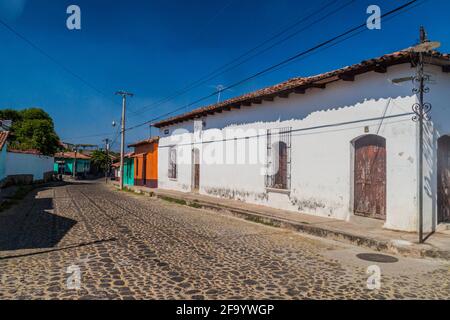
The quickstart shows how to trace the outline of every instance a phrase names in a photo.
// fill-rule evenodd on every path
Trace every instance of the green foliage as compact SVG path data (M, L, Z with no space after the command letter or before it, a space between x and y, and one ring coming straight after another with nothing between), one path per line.
M31 108L18 111L9 109L0 110L0 119L7 120L12 120L13 124L11 130L10 144L13 148L21 150L35 149L40 151L43 155L52 155L58 151L59 145L59 138L55 132L53 120L44 110L37 108Z
M91 156L91 161L93 165L94 165L101 170L105 172L107 171L111 162L111 161L108 157L105 151L104 151L96 150L98 151L94 151Z

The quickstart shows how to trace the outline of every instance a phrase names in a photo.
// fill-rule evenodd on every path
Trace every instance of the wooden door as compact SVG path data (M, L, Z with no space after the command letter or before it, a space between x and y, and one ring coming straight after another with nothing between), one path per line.
M367 217L384 220L386 219L386 143L384 138L374 135L370 135L362 138L355 142L355 205L354 203L355 214Z
M445 136L440 139L438 145L438 223L446 223L450 222L450 136Z
M287 177L288 169L288 151L287 144L283 142L280 142L276 145L278 145L278 157L277 155L278 163L277 174L276 172L275 177L274 188L281 189L288 189L288 181Z
M198 149L193 149L192 153L193 173L193 185L192 187L194 191L198 191L200 187L200 153Z
M143 156L142 172L143 186L146 186L147 182L147 156L145 153Z

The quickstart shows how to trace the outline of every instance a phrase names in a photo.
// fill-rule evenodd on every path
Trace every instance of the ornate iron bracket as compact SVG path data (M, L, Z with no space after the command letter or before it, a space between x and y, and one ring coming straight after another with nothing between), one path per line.
M422 120L430 121L431 119L430 112L431 114L432 107L431 103L426 103L420 104L422 103L416 103L411 107L415 115L413 116L412 121L418 122ZM431 81L429 75L419 75L414 77L412 81L413 81L414 85L419 85L412 90L414 94L418 94L423 95L430 92L429 87L423 86L423 83ZM423 81L420 80L422 76Z
M422 105L419 103L415 103L412 108L415 114L412 119L416 122L420 121L422 119L428 121L432 120L431 119L430 113L432 109L432 105L429 103L425 103Z

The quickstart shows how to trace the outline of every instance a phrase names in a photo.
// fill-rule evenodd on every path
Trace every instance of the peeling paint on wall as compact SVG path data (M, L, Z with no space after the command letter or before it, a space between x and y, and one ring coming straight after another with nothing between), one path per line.
M312 198L301 200L295 197L291 197L291 204L298 208L299 211L308 211L320 209L325 209L326 205L322 202L316 199Z
M247 191L235 190L224 188L208 187L202 188L206 194L217 197L233 200L245 201L252 198L256 201L260 202L261 201L268 201L268 193L255 193Z

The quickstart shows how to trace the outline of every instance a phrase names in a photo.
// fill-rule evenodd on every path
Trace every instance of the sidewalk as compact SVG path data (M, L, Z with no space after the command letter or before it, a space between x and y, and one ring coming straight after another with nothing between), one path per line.
M263 206L245 203L238 201L218 198L191 193L184 193L170 190L152 189L134 186L128 186L128 190L180 204L200 208L207 209L235 216L243 219L268 225L293 230L299 232L369 248L377 251L419 258L434 258L450 260L450 234L435 233L427 240L426 244L418 244L417 234L387 230L382 228L383 222L376 220L356 217L349 222L276 209Z

